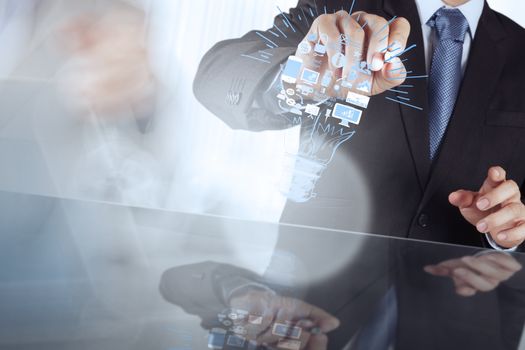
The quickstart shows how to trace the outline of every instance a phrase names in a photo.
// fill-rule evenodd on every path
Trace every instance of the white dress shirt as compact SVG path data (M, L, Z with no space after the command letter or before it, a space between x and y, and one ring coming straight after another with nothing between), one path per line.
M447 5L441 0L416 0L416 3L421 21L424 45L426 61L427 72L430 72L430 66L432 58L434 45L437 41L437 37L431 27L426 24L440 8L444 7L449 8L454 8ZM465 71L470 51L471 44L475 36L484 5L484 0L471 0L466 3L457 7L467 19L469 26L469 30L464 42L462 62L462 71Z
M416 0L416 3L421 22L426 62L426 67L427 73L429 72L433 54L433 50L438 39L436 34L427 23L440 8L444 7L449 8L454 8L447 5L441 0ZM468 35L466 35L463 48L462 65L462 72L464 75L468 61L471 45L476 33L478 25L484 6L484 0L471 0L457 7L462 13L468 21L469 27ZM491 247L497 250L513 251L518 248L505 249L499 246L488 233L486 235L487 240Z

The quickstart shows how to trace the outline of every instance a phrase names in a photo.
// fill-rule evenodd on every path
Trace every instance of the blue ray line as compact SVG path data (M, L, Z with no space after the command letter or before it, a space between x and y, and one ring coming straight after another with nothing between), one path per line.
M265 51L259 50L260 53L265 55L272 56L273 56L273 54Z
M286 34L275 24L274 23L274 27L286 38L288 38Z
M316 17L315 16L312 9L310 8L309 7L309 11L312 18Z
M324 7L324 13L327 14L327 8L325 4Z
M396 57L398 57L411 50L417 47L417 44L414 44L404 50L402 52L395 55L391 57L387 60L384 62L387 62L391 60Z
M384 52L383 51L385 52L389 49L395 45L395 43L393 43L391 44L383 49L384 50L380 50L380 52ZM393 52L397 50L399 50L399 48L393 51L391 52Z
M278 47L278 45L268 38L259 32L256 32L257 35L266 40L275 47Z
M242 57L250 58L251 59L266 63L270 64L271 62L267 60L262 59L255 57L249 55L241 54Z
M412 105L398 100L393 99L389 97L385 97L386 99L394 102L397 103L413 108L418 110L423 111L423 108Z
M404 88L412 88L415 86L413 85L399 85L399 87Z
M391 20L386 23L379 31L374 34L374 37L378 35L386 29L397 17L398 16L394 16Z
M398 68L397 68L389 70L389 72L393 72L405 69L405 67L400 67Z
M368 23L368 21L365 21L365 22L361 28L364 29L364 28Z
M277 7L280 12L280 13L284 19L288 24L290 26L294 33L296 33L296 31L294 27L289 20L286 15L280 8L278 5Z
M318 7L316 1L317 0L314 0L314 3L317 16L319 16Z
M301 10L302 12L308 27L310 27L310 24L305 13L303 8L301 8Z
M281 37L279 35L271 30L268 30L268 32L272 34L272 35L276 37Z
M408 92L394 89L390 89L387 91L389 91L402 94L408 94Z
M398 96L397 95L398 99L401 99L405 101L411 101L411 99L406 97Z
M352 14L355 3L356 0L353 0L352 3L351 8L350 6L349 14Z
M389 80L404 79L419 79L428 78L428 75L424 75L422 76L409 76L394 78L389 78Z

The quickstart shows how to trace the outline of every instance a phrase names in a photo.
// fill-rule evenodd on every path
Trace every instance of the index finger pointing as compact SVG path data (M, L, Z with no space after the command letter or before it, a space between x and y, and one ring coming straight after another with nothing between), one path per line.
M487 176L479 192L482 194L484 194L499 186L503 182L506 180L506 171L502 167L497 166L491 167L488 171Z

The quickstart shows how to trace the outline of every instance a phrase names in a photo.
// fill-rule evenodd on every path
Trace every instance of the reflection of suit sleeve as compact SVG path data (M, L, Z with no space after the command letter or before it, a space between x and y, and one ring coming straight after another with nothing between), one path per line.
M161 294L165 300L181 307L185 312L201 317L204 328L210 328L216 320L217 314L228 307L227 297L235 289L244 285L261 282L261 277L254 273L247 270L230 265L211 262L197 263L199 264L186 265L172 268L163 273L160 284L160 290Z
M287 58L295 52L298 44L306 35L317 11L312 0L300 0L296 8L291 9L290 13L278 15L275 19L273 27L266 31L251 31L239 39L227 40L216 44L204 57L200 65L194 84L194 92L198 100L206 107L234 129L260 130L285 128L289 125L283 119L261 106L254 103L260 93L264 93L275 76L280 66Z

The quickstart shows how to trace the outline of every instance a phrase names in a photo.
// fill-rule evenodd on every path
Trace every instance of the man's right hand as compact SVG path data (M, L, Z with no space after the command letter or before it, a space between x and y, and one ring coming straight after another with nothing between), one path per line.
M303 60L303 68L308 68L320 73L319 81L315 87L317 91L321 90L322 79L327 73L332 75L331 87L327 88L327 94L333 97L344 97L346 92L350 90L361 94L373 96L401 85L405 80L407 72L400 58L396 56L401 54L405 50L410 32L410 23L404 18L397 18L390 22L379 16L362 12L357 12L351 15L344 11L340 11L334 14L324 14L315 19L308 34L299 46L296 56ZM372 85L369 93L356 89L356 83L350 88L334 88L335 83L341 79L353 80L356 68L361 73L368 74ZM322 56L315 50L322 45L326 48L326 54Z
M284 340L282 336L277 335L274 329L275 324L283 324L301 328L300 337L296 340L291 340L300 342L300 348L308 350L322 350L327 348L328 340L326 333L330 332L338 328L340 323L338 319L321 309L297 299L276 295L268 291L255 290L251 290L247 292L231 298L230 303L231 307L248 311L252 315L258 315L262 316L262 323L257 325L248 324L248 339L254 341L260 346L264 346L270 348L276 348L279 341Z

